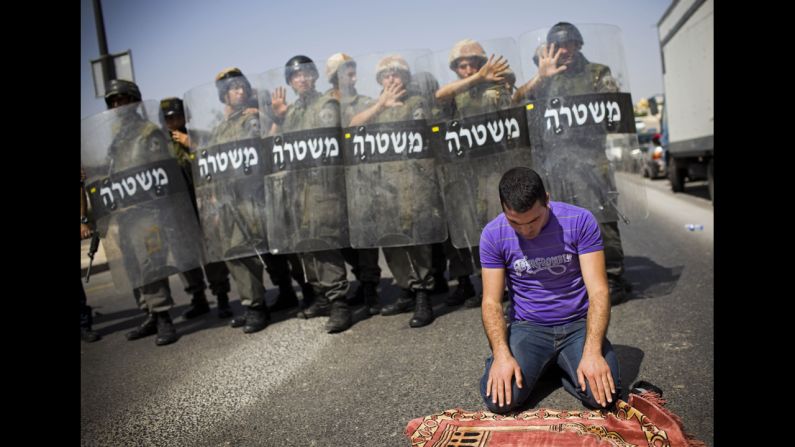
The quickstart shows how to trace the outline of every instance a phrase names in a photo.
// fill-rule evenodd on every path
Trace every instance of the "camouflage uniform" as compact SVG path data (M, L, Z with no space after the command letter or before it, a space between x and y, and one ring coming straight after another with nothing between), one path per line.
M366 249L355 249L350 247L342 248L342 254L345 260L352 268L352 272L356 278L360 283L367 282L376 284L380 281L381 271L378 261L379 254L378 248ZM340 100L341 117L344 128L349 123L355 115L371 106L374 101L371 97L358 94L350 96L343 96Z
M236 282L238 291L241 297L241 303L248 307L257 307L265 305L265 289L263 283L263 267L257 256L250 256L226 261L227 268ZM210 138L209 146L242 139L260 137L260 118L259 114L244 113L243 108L233 112L215 128ZM227 215L221 220L228 225L223 230L228 236L233 248L250 242L246 236L251 231L257 229L242 228L232 222L243 223L257 222L255 210L250 202L244 202L225 207L223 213L242 213L244 218L236 219L232 216Z
M456 95L454 100L455 112L455 118L464 118L472 116L506 109L510 107L511 103L511 94L503 83L483 83Z
M406 289L415 292L420 290L430 292L434 287L434 281L432 262L432 245L418 245L416 246L382 247L388 265L398 286L402 289ZM421 95L408 91L407 96L403 98L402 105L385 109L373 120L373 124L426 119L429 109L426 99ZM422 211L423 200L416 195L423 191L417 191L413 185L402 182L398 185L390 185L405 189L398 196L412 198L417 206L400 208L412 213L398 217L408 225L421 218L418 214Z
M379 255L378 248L362 249L355 249L351 247L346 247L341 250L342 255L351 268L353 274L359 282L359 287L350 302L357 304L362 301L369 306L371 313L377 313L377 286L380 280L381 270L378 263ZM356 64L352 57L343 53L336 53L328 59L326 67L326 76L333 87L324 93L333 96L338 95L340 104L341 126L347 128L355 115L368 108L374 103L373 99L367 96L358 94L353 85L349 86L355 90L343 93L340 87L339 76L339 71L351 68L355 69Z
M131 108L120 114L120 120L116 125L118 131L111 145L108 156L111 160L113 172L119 172L146 163L162 159L168 147L168 143L163 132L154 124L142 118ZM139 266L149 264L136 260L152 257L164 257L168 254L159 244L161 228L152 220L140 215L134 216L125 215L117 220L119 228L120 242L123 252L134 252L131 257L128 253L124 258L129 261L133 257L136 261L127 262L126 268L131 272L138 270ZM166 274L162 272L150 272L145 268L139 275L144 279L150 275L157 275L162 277L135 289L134 293L141 309L150 313L165 312L171 309L174 304ZM136 238L146 234L142 245Z
M406 246L382 247L388 265L397 284L403 291L397 301L381 308L381 314L386 316L414 310L414 314L409 323L410 327L420 327L430 324L434 319L429 293L433 290L435 281L432 260L432 244ZM411 76L407 62L399 55L390 55L381 59L376 66L376 79L386 89L392 81L384 81L387 76L397 76L406 92L399 100L401 104L383 109L370 122L376 124L428 119L431 110L427 100L419 91L418 85L410 83ZM402 203L400 207L400 215L395 217L402 223L402 227L408 232L415 223L426 221L422 216L423 212L428 211L430 199L425 200L416 195L426 191L411 182L412 175L404 178L398 178L395 184L381 186L386 188L397 189L398 200L411 200L411 204ZM427 160L417 160L421 166ZM432 164L427 169L434 173ZM388 162L383 164L383 169L387 169ZM431 158L427 162L434 163ZM396 195L393 190L390 195Z
M456 95L449 107L453 110L451 118L460 119L506 109L511 106L511 93L502 82L484 82ZM444 242L444 253L449 262L450 278L455 277L459 279L459 287L448 301L450 305L460 300L462 296L473 296L475 292L470 280L469 276L480 272L480 263L478 247L456 249L449 238ZM466 39L457 43L451 52L450 59L450 69L455 71L455 65L460 58L467 57L478 57L485 63L486 55L479 43ZM483 188L477 188L478 193L485 192ZM477 197L471 197L470 200L481 200ZM486 179L476 179L482 183ZM475 305L478 301L469 301Z
M344 299L349 289L344 257L339 249L299 253L305 270L307 282L311 285L316 296L322 296L330 302L339 299ZM335 127L339 126L339 103L332 95L330 91L323 94L315 90L298 99L289 106L279 131L285 133L320 128ZM305 216L310 219L322 218L325 214L323 210L324 206L320 203L310 216ZM304 195L311 197L316 196L313 192L313 188L322 188L322 185L305 184L305 188L310 188ZM338 233L340 228L327 228L329 232ZM327 207L336 207L339 203L328 203ZM324 191L326 196L329 191Z
M343 95L340 101L341 115L341 120L343 127L347 127L347 126L355 115L371 106L375 101L371 98L357 93L356 95L348 96Z
M222 304L221 301L228 302L226 295L230 292L229 271L224 262L214 262L204 265L204 270L200 267L178 274L184 286L185 292L193 296L192 305L197 306L206 306L207 302L203 292L207 287L204 279L206 274L212 293L216 296L222 295L219 299L219 310ZM169 150L171 154L178 162L188 185L188 190L198 218L198 214L191 166L190 149L172 138L169 145ZM161 101L161 109L164 113L175 112L184 117L182 102L179 98L166 98ZM187 129L183 126L179 131L187 134ZM186 319L192 316L186 313Z

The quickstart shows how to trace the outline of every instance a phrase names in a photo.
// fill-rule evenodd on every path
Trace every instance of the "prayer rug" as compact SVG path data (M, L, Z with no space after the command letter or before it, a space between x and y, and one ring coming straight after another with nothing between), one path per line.
M410 420L404 433L409 439L412 447L436 447L459 446L481 447L510 446L561 446L628 447L632 446L655 447L704 447L704 443L685 433L680 418L663 407L666 401L653 392L645 392L641 395L630 394L628 403L619 399L611 412L596 410L570 411L546 409L531 410L503 415L482 411L471 412L458 408Z

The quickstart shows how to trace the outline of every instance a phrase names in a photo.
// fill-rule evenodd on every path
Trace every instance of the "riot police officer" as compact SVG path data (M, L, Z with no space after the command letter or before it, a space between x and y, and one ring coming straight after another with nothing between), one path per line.
M373 99L367 96L359 94L356 89L357 63L350 55L341 52L334 54L328 58L326 66L326 76L332 87L327 93L339 101L342 127L347 127L353 116L372 104ZM378 300L377 286L380 280L381 270L378 264L379 254L378 248L355 249L350 247L342 248L342 254L346 261L352 268L352 272L359 282L359 286L349 300L350 304L365 304L370 314L374 315L380 313L380 306Z
M449 67L459 79L444 86L437 91L436 98L442 104L447 103L446 109L453 111L449 118L458 119L504 109L510 105L511 98L510 90L506 88L506 75L511 72L508 62L501 55L495 60L493 55L489 58L481 44L471 39L464 39L457 42L450 51L448 58ZM479 258L477 247L456 249L448 239L444 245L445 254L449 262L450 276L458 278L458 286L445 300L449 306L464 304L468 307L478 307L482 299L477 293L469 276L479 271Z
M147 314L146 320L139 326L126 334L127 340L135 340L149 335L158 334L154 342L159 346L176 342L178 338L169 311L174 304L169 285L168 278L163 278L136 288L139 305ZM146 121L135 113L127 113L122 123L123 128L119 138L143 141L143 146L151 146L150 142L166 143L157 141L160 135L159 129L153 124ZM105 101L108 109L113 109L141 101L142 97L138 86L133 82L124 80L114 79L110 83L105 95ZM111 154L112 157L124 160L132 155L124 154ZM115 147L129 148L134 143L126 144L113 144L111 151Z
M610 68L605 65L589 61L581 51L584 44L584 40L578 28L569 22L558 22L547 32L546 44L539 47L536 52L538 70L536 75L514 93L514 100L548 98L556 96L568 96L595 93L611 93L619 91L617 80L612 76ZM618 224L617 213L596 213L600 226L600 230L605 246L605 258L612 305L625 300L631 286L624 278L624 254ZM604 157L603 153L594 154L600 159ZM612 183L608 178L603 183Z
M431 323L434 319L430 296L435 281L432 264L432 248L430 244L382 247L387 262L402 293L396 302L382 308L381 314L387 316L414 310L409 326L414 328L425 326ZM381 95L374 103L354 116L351 121L350 126L419 120L424 120L429 117L431 108L425 96L413 88L416 84L411 84L411 73L407 61L399 55L388 55L380 60L376 67L376 79L382 88ZM412 224L421 224L419 216L408 214L414 209L413 205L400 208L405 216L412 220ZM422 187L417 187L414 194L403 198L403 200L421 200L418 196L422 191ZM389 185L389 187L397 189L401 185ZM413 171L407 168L406 173Z
M289 134L313 129L340 128L339 101L333 97L331 91L321 94L315 87L320 73L311 58L298 54L286 62L284 70L284 79L298 97L291 105L286 103L286 89L280 86L275 89L271 98L271 108L276 126L272 133ZM326 315L330 316L325 328L330 334L347 330L352 324L352 315L346 299L349 286L346 276L345 260L339 249L322 249L307 252L299 249L299 254L309 283L314 289L315 301L306 309L299 313L298 317L311 318ZM345 207L344 191L333 191L334 185L302 183L301 187L305 189L305 197L309 197L308 201L299 200L297 206L303 208L295 219L305 219L305 214L317 213L320 219L330 219L332 214L337 218L344 217ZM330 233L340 233L339 221L320 223ZM323 195L321 207L317 205L318 194ZM297 220L287 224L302 226L301 222ZM344 177L337 180L344 190Z
M229 272L224 262L212 262L204 265L204 271L200 268L190 270L179 275L185 287L185 291L192 295L191 305L183 314L184 318L191 319L209 312L209 305L204 291L206 287L204 280L205 270L212 292L217 298L218 318L227 318L232 316L228 295L230 291ZM172 154L178 161L182 169L189 187L189 192L195 209L195 193L193 187L193 177L191 172L189 138L187 134L183 102L180 98L174 97L161 99L160 105L164 120L171 139L170 149Z
M215 145L248 138L258 138L260 134L260 116L256 113L251 113L252 88L248 80L238 68L230 67L219 72L214 78L219 100L225 105L224 118L213 131L208 145ZM231 323L232 328L243 326L243 333L255 333L265 328L270 320L270 312L265 302L265 288L263 284L263 264L257 255L227 260L226 265L235 281L245 309L244 315L233 319ZM256 210L250 209L254 205L240 204L240 206L225 207L222 212L221 220L229 224L230 230L229 238L232 244L245 244L251 231L250 225L258 225Z

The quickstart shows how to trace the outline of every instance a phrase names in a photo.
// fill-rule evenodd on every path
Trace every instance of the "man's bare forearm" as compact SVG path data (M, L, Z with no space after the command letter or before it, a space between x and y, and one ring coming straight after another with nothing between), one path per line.
M589 298L590 302L586 322L586 339L584 348L584 352L590 352L596 354L601 355L602 351L602 344L607 331L610 317L610 312L609 297L606 291L600 292Z
M508 340L507 328L505 322L502 311L502 306L500 301L495 302L484 299L482 306L482 318L485 331L492 351L495 358L501 356L511 355L507 340Z

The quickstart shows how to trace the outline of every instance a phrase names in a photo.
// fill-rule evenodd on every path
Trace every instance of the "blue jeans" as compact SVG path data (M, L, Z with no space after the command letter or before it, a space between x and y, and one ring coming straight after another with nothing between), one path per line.
M586 393L581 391L576 372L582 356L586 335L586 322L584 318L564 325L548 327L524 321L513 321L508 328L509 346L512 354L522 370L523 388L519 389L513 379L511 404L500 407L492 401L492 397L486 397L486 386L494 355L488 357L485 364L485 371L480 384L480 394L490 412L504 413L521 407L528 399L537 381L550 362L554 361L564 372L562 381L565 390L582 401L584 405L592 409L603 408L594 399L590 385L586 382ZM618 362L610 342L605 338L603 342L602 353L610 368L617 392L611 396L614 404L621 392L620 374Z

